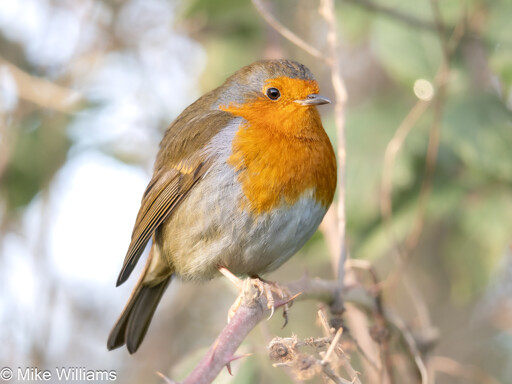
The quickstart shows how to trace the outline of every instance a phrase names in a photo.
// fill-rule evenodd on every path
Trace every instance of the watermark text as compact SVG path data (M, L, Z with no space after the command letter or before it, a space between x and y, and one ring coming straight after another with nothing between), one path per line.
M98 382L113 382L117 380L117 373L115 370L97 369L88 369L84 367L68 366L70 367L58 366L50 369L42 369L38 367L6 367L0 368L0 382L4 381L17 382L34 382L38 383L51 382L81 382L85 381Z

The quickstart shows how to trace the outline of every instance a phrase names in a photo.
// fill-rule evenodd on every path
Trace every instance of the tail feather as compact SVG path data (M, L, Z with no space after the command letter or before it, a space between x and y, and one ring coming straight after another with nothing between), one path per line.
M143 285L141 280L137 285L128 303L110 333L106 347L110 350L121 347L126 344L129 352L132 354L138 349L145 336L155 311L162 296L171 280L172 275L161 282L153 286Z

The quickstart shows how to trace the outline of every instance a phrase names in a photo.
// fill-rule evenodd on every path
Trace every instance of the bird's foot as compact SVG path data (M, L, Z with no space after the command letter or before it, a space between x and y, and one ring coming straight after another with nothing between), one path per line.
M280 300L279 304L283 306L283 316L285 320L283 327L287 325L288 321L288 311L293 301L296 296L292 297L290 293L287 288L279 285L278 283L266 280L256 275L256 276L251 277L250 282L260 291L260 295L264 295L267 301L267 307L271 312L268 320L273 316L275 309L275 305L274 292Z
M267 303L267 307L271 312L268 320L273 316L275 309L275 302L274 293L279 300L279 306L283 306L283 316L285 320L283 327L288 323L288 309L296 295L292 297L288 289L274 282L268 281L256 275L244 281L240 279L224 267L219 267L219 271L231 281L236 286L240 293L235 302L231 307L228 313L228 323L233 318L236 312L243 302L245 296L250 288L255 288L258 293L253 297L255 299L263 295L266 299ZM249 289L245 289L246 286Z

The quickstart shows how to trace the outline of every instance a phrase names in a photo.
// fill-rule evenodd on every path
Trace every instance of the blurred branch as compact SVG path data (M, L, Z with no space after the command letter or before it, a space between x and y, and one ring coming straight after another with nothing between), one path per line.
M391 375L392 369L392 363L390 358L389 337L389 332L387 326L387 322L382 301L382 291L378 289L379 283L377 274L372 264L364 260L350 260L350 268L359 268L365 271L369 274L372 284L369 290L373 296L374 304L372 307L372 313L375 324L370 330L370 335L374 341L378 343L379 348L381 365L379 371L381 383L391 383L392 379Z
M337 205L334 201L331 206L328 210L321 223L319 229L322 233L327 245L329 253L334 260L335 255L338 255L340 251L341 245L339 239L338 230Z
M336 253L331 253L340 288L344 286L345 272L345 261L347 257L345 233L345 174L346 162L345 125L344 107L347 100L347 91L341 73L341 65L339 61L337 34L337 27L334 0L321 0L319 7L319 13L324 19L328 27L327 39L329 52L328 57L307 43L281 24L263 5L261 0L252 0L253 4L265 21L284 37L315 57L328 64L331 70L331 78L335 96L334 112L337 135L338 173L338 190L337 219L333 221L332 208L328 214L328 219L332 219L328 229L324 223L321 228L329 232L331 244L335 242L341 243L338 247L330 246L331 251L338 249ZM339 302L333 309L340 314L343 310L343 303ZM338 240L333 240L335 232Z
M338 252L334 254L335 268L339 284L339 287L343 287L345 279L345 262L347 258L346 233L345 196L346 156L345 127L345 122L344 107L347 101L347 93L345 84L341 75L341 65L338 50L337 25L335 14L335 7L334 0L320 0L319 13L324 19L328 27L327 39L329 52L329 58L328 62L331 69L331 79L335 95L334 113L336 128L338 164L338 180L337 223L337 231L339 246ZM343 303L338 303L338 312L343 312Z
M79 92L57 85L43 78L33 76L0 57L0 66L6 67L8 71L12 74L17 86L18 95L20 98L33 103L41 107L50 109L65 113L71 112L77 107L79 103L83 101L82 96Z
M355 371L346 355L341 346L334 342L336 336L341 336L342 330L344 329L340 327L336 333L331 344L331 347L328 352L324 357L325 360L329 352L330 351L334 350L337 356L341 363L344 367L351 379L351 383L358 384L362 384L358 376L358 372ZM331 328L327 320L327 317L324 309L320 309L318 312L318 316L320 319L325 335L329 335L332 337L335 328ZM334 344L336 348L332 348Z
M394 165L396 160L397 155L401 150L406 139L411 130L426 111L430 105L430 100L418 100L406 116L395 132L388 144L385 151L382 172L380 194L379 198L381 214L384 220L384 223L392 240L397 255L399 255L398 260L402 261L406 259L405 250L403 250L397 237L392 230L393 211L392 202L393 176Z
M272 15L264 6L261 0L251 0L254 6L258 12L266 22L284 37L294 44L310 54L324 62L327 62L325 56L319 51L287 28Z
M449 81L451 70L451 59L456 48L463 36L465 29L465 17L461 18L450 37L446 37L446 29L436 0L430 0L431 5L435 19L440 43L443 54L443 60L437 73L435 79L435 87L437 90L437 96L433 99L434 107L434 120L431 126L430 131L425 170L425 175L421 187L418 205L418 211L413 228L409 234L406 241L407 252L411 252L417 245L423 226L423 219L425 215L427 202L431 192L431 188L436 162L439 147L441 127L444 109L446 101L447 86Z
M443 59L435 78L434 84L437 94L431 103L431 98L420 99L410 111L397 129L393 137L388 144L385 152L380 195L380 205L381 213L396 253L397 267L387 279L380 284L380 288L386 285L395 283L401 277L407 292L411 297L422 328L431 328L429 312L415 284L402 273L411 257L411 253L417 245L421 234L428 200L430 195L439 146L441 125L446 96L446 90L450 74L450 63L453 52L463 35L464 18L460 20L451 37L446 39L446 32L436 0L431 0L435 22L443 55ZM429 140L426 157L425 172L421 187L418 203L418 208L413 226L406 239L403 248L392 228L393 213L392 204L392 186L393 170L396 158L412 128L432 103L434 107L434 118L430 128ZM428 383L428 374L413 337L402 323L401 319L395 317L392 322L401 332L420 373L422 384Z
M406 326L401 318L393 314L388 312L386 315L390 323L397 328L404 339L409 352L414 361L421 379L421 384L428 384L429 380L428 372L426 368L425 364L421 355L415 339L411 333Z
M434 89L437 93L432 100L430 98L418 100L396 131L385 151L380 194L380 204L381 214L386 224L387 229L395 250L398 266L394 271L385 281L381 282L381 286L394 284L401 276L410 259L412 251L416 248L422 231L427 204L431 193L431 189L440 141L440 133L448 81L450 76L450 64L452 55L464 33L465 17L461 18L450 37L446 37L446 28L441 17L436 0L431 0L437 31L443 54L443 58L434 80ZM403 247L392 229L393 214L392 203L392 182L393 170L396 158L412 128L432 103L434 107L434 118L430 128L429 140L427 151L425 169L425 175L422 181L418 202L418 208L412 228L407 236ZM409 293L413 298L413 303L416 307L418 314L424 314L419 318L425 326L429 326L430 322L427 318L427 313L418 294L409 280L403 279Z

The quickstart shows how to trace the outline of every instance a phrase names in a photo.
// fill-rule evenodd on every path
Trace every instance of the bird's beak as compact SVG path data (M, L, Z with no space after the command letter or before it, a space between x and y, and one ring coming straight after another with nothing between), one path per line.
M317 94L309 94L306 99L296 100L294 101L299 104L306 106L319 105L331 103L331 101L327 98Z

